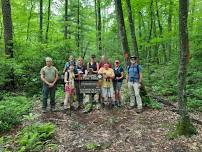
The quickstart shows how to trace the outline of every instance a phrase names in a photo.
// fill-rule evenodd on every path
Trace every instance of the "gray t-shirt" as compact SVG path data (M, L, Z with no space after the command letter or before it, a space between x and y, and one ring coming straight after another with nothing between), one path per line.
M48 67L46 66L42 68L40 72L40 74L43 74L46 81L49 81L47 82L52 83L55 79L57 73L58 75L58 70L53 66Z

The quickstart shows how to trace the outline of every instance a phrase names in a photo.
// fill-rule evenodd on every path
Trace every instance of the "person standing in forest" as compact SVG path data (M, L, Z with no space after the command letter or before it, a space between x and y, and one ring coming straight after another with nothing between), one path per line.
M137 113L141 113L142 111L142 100L140 94L140 89L139 89L141 85L142 77L142 68L137 62L137 57L135 56L131 56L130 58L130 62L131 64L127 67L128 71L128 74L126 78L128 82L129 93L130 97L130 107L129 107L130 109L134 108L135 104L137 104Z
M65 72L64 80L65 84L65 92L64 107L64 112L67 112L67 109L71 109L72 107L71 108L71 103L73 99L72 98L74 94L75 90L74 80L75 76L74 68L74 64L70 64L69 69L69 70Z
M76 63L74 60L74 58L72 54L71 56L70 54L69 59L65 64L63 71L63 74L65 74L65 73L69 68L70 65L74 65L75 67Z
M101 83L101 87L102 97L104 100L104 102L109 102L109 98L111 99L112 103L113 106L115 101L113 86L112 79L114 79L114 72L112 68L109 68L109 64L107 63L105 63L103 68L102 66L98 72L98 74L101 74L103 78L102 82ZM105 104L103 103L102 103L103 105Z
M80 93L80 82L81 78L85 77L87 74L87 69L83 62L83 58L79 57L77 61L77 63L75 67L75 68L77 72L75 75L76 81L75 85L76 89L76 95L78 103L78 109L82 109L83 105L83 100L84 96L83 93Z
M53 66L52 65L52 58L48 57L47 56L45 60L46 62L46 66L45 66L41 69L40 74L41 75L40 77L43 83L43 89L42 91L43 95L42 108L42 112L45 113L47 112L47 100L50 93L50 101L51 111L55 111L55 97L56 83L58 79L58 70Z
M113 80L113 86L115 93L115 104L116 106L120 106L121 104L121 99L120 101L121 97L120 92L124 76L124 71L122 67L120 66L120 62L119 60L115 60L114 64L114 68L113 68L115 76Z

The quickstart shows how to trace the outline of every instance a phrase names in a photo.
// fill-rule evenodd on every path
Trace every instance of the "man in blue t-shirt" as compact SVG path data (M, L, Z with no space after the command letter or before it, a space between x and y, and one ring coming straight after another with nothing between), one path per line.
M137 111L138 113L142 112L142 100L140 96L140 89L139 89L141 84L142 78L142 69L140 65L138 65L137 61L137 57L135 56L131 56L130 59L130 63L132 63L128 66L127 70L128 68L128 73L127 78L129 91L130 99L130 108L134 108L135 104L135 98L136 100L138 110Z

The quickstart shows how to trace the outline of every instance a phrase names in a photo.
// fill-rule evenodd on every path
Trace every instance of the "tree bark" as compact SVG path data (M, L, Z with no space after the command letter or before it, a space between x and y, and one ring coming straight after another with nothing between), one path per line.
M64 39L67 39L67 32L68 24L67 26L68 16L68 0L65 0L65 14L64 19L65 23L64 24Z
M98 30L97 34L98 38L97 37L98 41L98 49L100 53L102 50L102 45L101 30L101 26L102 28L101 21L101 11L100 4L101 0L97 0L97 18L98 16L97 20L98 18L97 26L97 30Z
M30 31L30 22L32 15L33 5L34 7L33 2L32 0L30 2L30 11L28 19L27 28L27 34L26 41L30 40L29 39Z
M5 50L5 54L8 55L9 58L12 58L13 56L13 33L12 24L11 9L10 0L1 0L2 4L2 13L3 17L4 31L4 42Z
M133 46L134 52L137 57L139 57L138 46L136 38L135 25L133 18L131 7L131 3L130 0L126 0L128 14L128 18L130 29L131 37Z
M173 4L172 0L170 0L169 6L169 10L168 23L168 31L171 35L172 29L172 20L173 8L172 10L173 5L171 4ZM168 43L168 60L172 59L171 58L171 54L172 46L171 42L172 44L172 40L171 39Z
M119 34L121 45L122 53L123 51L126 65L128 65L128 58L130 54L130 50L129 50L127 37L126 33L124 20L122 7L121 0L114 0L115 2L116 13L117 17L117 21L119 30Z
M39 25L39 39L41 43L43 40L43 0L40 0L40 6L39 10L40 8L39 16L40 20Z
M48 3L48 15L47 22L46 33L46 37L45 35L46 43L48 41L48 37L49 27L50 22L51 8L51 0L49 0Z
M156 1L156 12L158 24L160 33L160 38L164 37L163 36L163 27L162 27L160 18L158 5L158 1ZM167 59L166 48L164 42L161 43L162 45L164 56L164 63L168 62L167 61Z
M179 43L180 47L179 52L180 57L178 73L178 97L179 113L181 117L177 127L177 133L180 135L184 135L188 136L194 133L196 133L194 128L191 123L190 120L187 109L186 98L186 93L185 89L186 85L186 78L187 66L188 62L187 58L189 50L188 30L187 28L188 8L188 4L189 6L188 0L179 0Z
M77 0L77 49L80 55L80 0Z

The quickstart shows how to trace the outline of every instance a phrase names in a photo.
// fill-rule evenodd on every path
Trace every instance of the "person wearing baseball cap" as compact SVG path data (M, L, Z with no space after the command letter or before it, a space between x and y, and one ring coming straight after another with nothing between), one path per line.
M137 113L143 112L142 111L142 100L140 94L140 89L139 89L141 84L142 78L142 67L137 63L137 59L139 59L135 56L131 56L130 59L130 64L127 68L128 70L128 74L126 78L128 82L129 93L130 97L130 109L134 108L135 104L137 104Z

